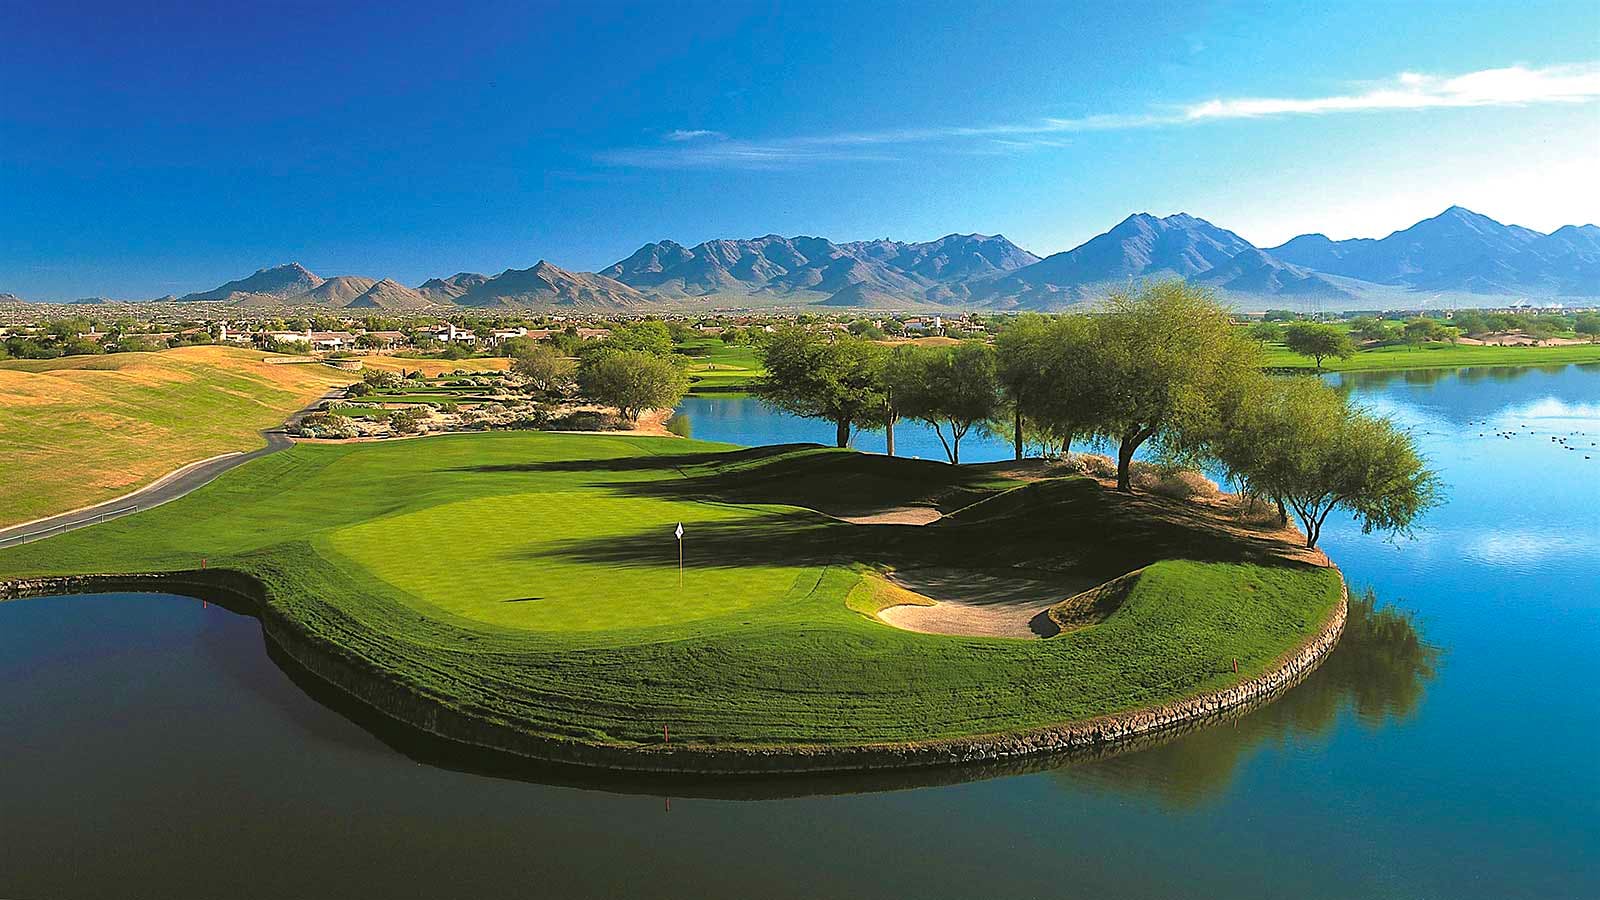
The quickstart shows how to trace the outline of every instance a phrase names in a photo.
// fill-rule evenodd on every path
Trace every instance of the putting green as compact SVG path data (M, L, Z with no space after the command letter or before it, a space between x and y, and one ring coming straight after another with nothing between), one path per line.
M330 670L348 673L407 721L497 728L565 747L628 751L660 743L668 723L674 743L717 748L834 747L931 741L1049 726L1193 697L1269 671L1322 627L1340 600L1338 573L1285 559L1273 537L1209 525L1181 502L1119 495L1081 477L1020 484L984 470L805 446L742 449L674 438L497 432L379 443L299 445L239 467L181 500L84 530L0 550L0 581L36 575L191 571L201 565L250 575L263 593L262 619L276 640L321 653ZM872 614L891 598L877 572L966 562L1065 582L1109 579L1143 567L1118 608L1098 623L1044 640L917 634L890 627ZM945 516L929 526L855 525L831 517L908 504L938 507ZM685 585L679 588L673 526L686 523Z
M385 517L334 531L329 540L334 550L417 601L463 617L505 627L543 631L591 631L688 622L743 612L778 601L801 579L814 584L821 575L816 567L723 564L702 557L694 536L714 526L759 528L763 510L751 507L609 496L594 492L556 491L476 498ZM637 559L617 561L598 574L594 565L567 558L566 549L582 543L641 534L656 534L658 547L643 547ZM682 521L695 566L685 566L680 583L674 528Z

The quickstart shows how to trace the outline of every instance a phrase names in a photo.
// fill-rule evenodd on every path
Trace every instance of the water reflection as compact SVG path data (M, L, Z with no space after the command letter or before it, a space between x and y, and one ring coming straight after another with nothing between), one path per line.
M1266 706L1218 727L1201 730L1154 748L1120 755L1093 764L1056 769L1051 776L1073 786L1089 786L1152 797L1164 807L1182 809L1197 807L1228 790L1241 763L1262 747L1324 745L1347 713L1368 730L1405 723L1418 712L1428 683L1434 678L1443 651L1425 641L1413 614L1397 606L1380 604L1371 589L1351 598L1347 627L1335 651L1305 681Z
M622 794L750 800L895 791L1046 772L1066 784L1095 786L1133 794L1152 795L1167 807L1192 807L1227 789L1239 764L1263 746L1313 742L1331 735L1345 711L1368 730L1403 723L1418 711L1427 682L1433 679L1442 651L1426 642L1411 612L1379 603L1371 589L1351 599L1345 632L1333 654L1298 685L1270 700L1202 722L1119 746L1009 761L891 771L808 776L716 777L613 773L535 763L508 755L459 745L399 725L300 669L295 662L269 645L268 654L307 695L349 719L393 749L417 761L442 768L526 782L576 787Z

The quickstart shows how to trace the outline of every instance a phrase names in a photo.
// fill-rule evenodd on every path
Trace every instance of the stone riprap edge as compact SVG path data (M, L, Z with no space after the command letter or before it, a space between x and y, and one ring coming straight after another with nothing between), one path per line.
M723 746L695 744L617 745L549 738L524 731L512 722L457 708L419 688L390 678L339 648L308 634L266 599L264 587L251 576L223 569L153 574L51 576L0 582L0 600L49 595L114 591L175 592L200 591L226 605L259 618L266 638L308 674L393 720L444 740L546 763L627 772L709 775L745 775L866 771L1012 760L1041 755L1109 749L1260 703L1299 683L1327 657L1342 635L1348 612L1348 590L1341 577L1341 596L1329 618L1299 648L1280 658L1270 671L1233 686L1169 704L1020 731L915 742L850 745L749 745Z

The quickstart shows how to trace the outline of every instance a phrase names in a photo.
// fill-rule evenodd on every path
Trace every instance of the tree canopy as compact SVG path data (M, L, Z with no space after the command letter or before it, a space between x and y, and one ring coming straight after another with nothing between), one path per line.
M1311 322L1294 322L1284 329L1283 341L1288 348L1296 353L1314 358L1318 372L1325 358L1347 359L1355 353L1356 347L1347 333L1335 325Z
M852 429L883 424L889 409L882 371L888 355L887 349L855 336L815 333L797 325L780 329L768 339L762 353L767 374L756 382L754 393L764 404L804 417L825 419L835 423L837 447L847 447Z
M1438 502L1440 487L1436 474L1427 468L1410 435L1387 420L1351 406L1343 395L1315 378L1259 378L1249 389L1238 394L1210 449L1253 495L1268 497L1293 509L1304 527L1307 548L1315 548L1328 515L1336 508L1348 509L1361 522L1364 530L1407 534L1418 515Z
M1208 291L1177 280L1150 285L1136 292L1119 292L1107 298L1104 315L1089 317L1081 346L1074 406L1088 430L1118 444L1118 490L1131 491L1131 464L1134 453L1147 441L1156 440L1166 451L1181 452L1193 447L1214 429L1224 399L1237 393L1239 387L1257 368L1261 345L1233 326L1229 314Z
M999 399L995 348L979 342L964 342L958 345L937 347L911 346L899 348L886 368L886 394L893 397L894 411L900 415L932 425L952 465L960 462L960 443L974 425L988 420L995 413Z
M674 407L688 389L688 377L680 367L670 360L642 350L603 349L585 358L579 372L579 383L583 394L599 403L616 407L624 420L632 424L644 410Z

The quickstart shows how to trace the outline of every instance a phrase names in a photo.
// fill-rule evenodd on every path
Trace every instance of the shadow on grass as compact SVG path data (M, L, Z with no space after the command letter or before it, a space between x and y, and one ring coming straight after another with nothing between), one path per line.
M692 568L807 567L843 562L883 563L895 554L887 541L864 539L859 527L828 522L807 512L775 512L733 521L687 525L683 545L683 565ZM679 564L678 545L669 530L656 528L627 535L557 541L527 552L524 559L553 559L612 567L672 567Z

